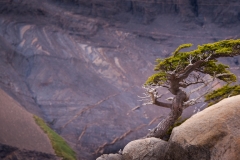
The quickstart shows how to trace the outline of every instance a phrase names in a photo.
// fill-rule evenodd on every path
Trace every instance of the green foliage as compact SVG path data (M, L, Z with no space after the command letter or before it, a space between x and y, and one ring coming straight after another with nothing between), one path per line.
M191 47L193 44L189 43L190 44L183 44L178 47L173 53L174 56L176 56L181 49L182 51L182 49Z
M146 82L146 84L148 84L152 83L160 85L161 84L165 83L166 79L167 81L167 76L166 78L167 74L164 72L159 72L150 77L148 79Z
M48 126L44 121L44 120L36 116L34 116L34 118L36 122L41 128L48 136L51 141L53 148L54 149L57 156L62 157L63 157L63 160L76 160L76 156L74 151L71 148L65 141L64 139L55 132L49 127Z
M193 57L192 62L193 63L200 60L204 60L210 56L209 61L202 63L198 70L203 73L213 76L216 74L231 73L228 66L219 63L218 64L216 59L220 57L231 57L236 55L240 55L240 39L236 39L238 40L223 40L218 42L200 45L194 50L186 52L181 52L180 53L181 49L186 48L191 46L191 44L184 44L179 46L173 53L173 55L167 58L163 59L157 59L156 61L157 63L154 69L156 71L158 71L158 73L154 74L148 78L148 79L145 84L162 84L166 82L167 78L167 72L171 72L175 70L181 71L182 70L187 66L190 64L189 57ZM237 81L236 80L236 76L233 74L229 75L226 75L218 78L228 83Z
M229 68L229 66L219 63L217 63L213 60L209 60L211 61L207 61L209 62L204 64L206 65L203 67L203 72L210 75L224 74L225 73L230 74L228 75L218 77L219 79L229 83L234 82L236 82L237 79L235 75L228 70Z
M210 106L217 103L223 99L231 96L239 95L240 93L240 85L237 85L231 86L228 84L210 93L205 96L205 101L210 103L207 105Z

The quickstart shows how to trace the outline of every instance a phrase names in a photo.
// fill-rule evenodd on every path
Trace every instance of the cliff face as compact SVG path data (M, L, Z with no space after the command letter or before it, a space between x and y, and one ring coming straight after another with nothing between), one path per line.
M199 23L199 25L203 25L209 22L216 23L222 25L226 25L239 23L240 17L239 7L239 3L235 0L225 0L217 2L213 0L209 1L210 0L155 0L145 1L123 0L104 1L100 0L74 0L70 1L62 0L51 0L54 2L58 2L59 6L66 7L66 5L72 9L74 9L74 12L83 15L88 15L96 17L109 18L112 20L129 21L129 17L123 17L118 13L129 13L138 19L134 19L147 24L153 21L160 15L165 14L169 14L173 15L180 16L182 21L187 22L191 21Z
M201 44L231 37L240 39L239 30L239 11L240 3L236 1L223 1L219 2L199 0L195 1L148 1L144 2L134 1L122 1L118 0L112 1L91 0L67 1L54 0L50 1L24 0L7 0L0 2L0 82L0 87L20 103L27 110L44 118L52 128L62 135L76 151L80 159L93 159L99 154L118 151L129 141L140 137L146 134L148 128L152 128L162 117L167 114L167 110L162 109L151 106L142 106L137 96L142 94L141 86L149 75L153 73L154 59L163 58L170 55L173 50L180 44L187 43ZM238 56L234 59L225 59L221 60L234 67L238 67ZM239 74L238 69L233 72Z

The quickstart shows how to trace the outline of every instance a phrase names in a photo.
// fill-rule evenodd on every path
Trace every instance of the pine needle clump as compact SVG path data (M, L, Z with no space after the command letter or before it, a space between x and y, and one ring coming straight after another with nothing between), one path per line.
M240 94L240 85L237 85L231 86L228 84L210 93L205 96L205 101L209 103L208 106L210 106L217 103L225 98L226 98L238 95Z

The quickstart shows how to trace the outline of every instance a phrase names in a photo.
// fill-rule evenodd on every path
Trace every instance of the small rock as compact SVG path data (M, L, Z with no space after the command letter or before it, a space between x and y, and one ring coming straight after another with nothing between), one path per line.
M122 155L118 154L103 154L103 155L97 158L96 160L123 160Z
M165 147L167 143L167 142L157 138L147 138L145 139L141 139L133 141L127 144L123 150L123 159L126 160L164 160L165 151Z

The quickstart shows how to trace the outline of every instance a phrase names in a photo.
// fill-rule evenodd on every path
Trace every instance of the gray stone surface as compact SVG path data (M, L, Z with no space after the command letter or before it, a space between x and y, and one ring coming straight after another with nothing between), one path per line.
M123 159L126 160L164 160L166 146L167 144L167 142L157 138L145 138L147 139L143 139L135 140L130 142L124 147L123 152Z
M122 156L123 155L117 154L103 154L103 155L97 158L96 160L124 160Z

